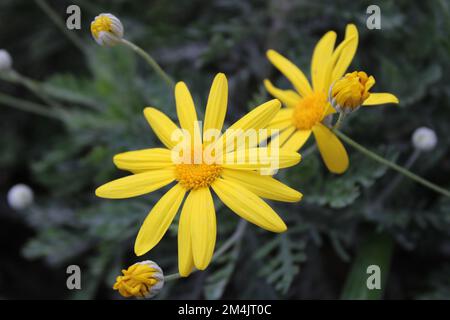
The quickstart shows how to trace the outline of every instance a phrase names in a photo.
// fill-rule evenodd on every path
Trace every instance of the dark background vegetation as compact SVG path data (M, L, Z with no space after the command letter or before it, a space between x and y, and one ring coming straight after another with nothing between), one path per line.
M450 10L448 1L332 1L260 0L124 1L46 1L62 19L66 18L65 8L74 2L82 8L82 30L72 32L82 40L83 50L74 45L33 0L1 0L0 5L0 47L7 49L13 57L15 70L60 91L59 109L47 107L60 119L54 119L20 111L5 103L0 104L0 299L33 298L119 298L111 287L121 269L137 261L132 250L135 235L143 219L162 191L134 199L111 201L96 198L93 192L96 186L124 174L113 168L112 156L121 151L160 145L141 115L144 106L153 105L172 115L175 109L172 94L141 59L125 48L103 48L96 45L89 33L89 23L98 13L109 12L119 16L125 27L126 37L142 46L176 79L186 81L194 95L198 110L204 108L210 84L216 72L226 72L230 85L228 124L268 97L262 86L262 80L269 76L283 86L288 86L265 58L267 48L275 48L293 60L309 74L309 63L314 45L325 32L334 29L342 40L346 23L354 22L360 31L360 45L351 69L363 69L377 78L376 91L391 91L400 97L401 105L362 109L351 117L343 130L360 143L392 160L404 164L413 152L409 137L417 127L428 126L436 131L439 141L436 149L419 157L411 170L446 188L450 187L449 137L448 133L450 86L447 76L450 70ZM249 225L241 242L203 272L167 285L159 298L335 299L342 297L365 298L345 282L358 270L393 248L391 266L384 260L383 276L387 279L383 297L387 299L450 299L450 200L406 179L387 195L382 194L397 175L348 147L352 168L341 177L327 173L316 151L307 155L301 164L281 174L281 178L304 193L304 201L295 205L273 204L290 227L287 233L278 236ZM160 244L145 257L159 263L168 274L176 270L176 226L175 222ZM18 213L7 206L6 195L9 188L20 181L33 187L36 201L30 209ZM218 214L218 247L233 233L239 219L223 207ZM45 105L39 97L19 85L0 79L0 93ZM82 269L82 290L73 292L66 289L66 266L77 263ZM380 5L382 17L382 30L368 30L365 26L369 4ZM363 245L373 231L381 232L386 241L372 241L372 252Z

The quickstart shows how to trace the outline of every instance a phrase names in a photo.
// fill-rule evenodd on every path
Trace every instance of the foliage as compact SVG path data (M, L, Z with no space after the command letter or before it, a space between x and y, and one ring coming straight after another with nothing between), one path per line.
M263 78L271 77L282 86L286 84L265 59L264 51L269 48L279 49L307 71L314 44L324 32L333 28L341 38L346 22L357 23L361 39L353 69L362 69L376 76L376 90L394 92L400 97L401 105L361 109L347 120L343 130L356 141L398 163L405 163L412 152L410 137L415 128L425 125L434 128L439 138L438 146L433 152L421 155L411 170L446 188L450 187L448 122L450 118L450 83L443 78L450 72L450 9L446 1L379 1L382 13L382 30L369 30L365 27L366 9L373 1L335 1L331 2L239 0L182 1L169 5L163 0L147 1L47 1L64 17L66 5L76 3L83 9L83 30L75 31L86 46L85 53L80 52L33 2L7 0L0 3L0 21L16 32L0 32L0 43L12 53L16 71L43 82L43 91L58 102L59 108L54 111L63 121L57 121L9 109L3 103L0 166L2 174L1 187L4 192L15 182L28 182L36 192L36 205L26 212L16 214L2 205L0 233L17 235L2 255L2 264L18 266L0 273L0 285L10 276L19 281L0 288L1 297L14 297L40 282L35 278L27 278L22 271L31 260L49 273L58 272L65 277L65 266L74 263L83 267L83 289L75 294L56 286L42 287L45 296L75 298L118 298L110 288L121 269L138 260L132 250L134 238L141 223L162 192L123 201L97 199L93 192L96 186L124 174L113 167L112 158L115 153L160 145L142 115L144 106L154 106L173 116L175 111L172 94L161 80L137 57L125 48L105 48L95 45L89 34L88 23L98 12L109 11L121 17L128 37L149 51L172 77L187 81L198 107L205 106L207 89L215 73L221 70L228 75L230 91L228 124L268 97L261 85ZM280 172L278 177L305 195L299 204L271 204L290 227L286 233L277 235L248 226L242 238L205 271L167 285L159 298L255 298L339 298L360 242L370 230L383 231L394 239L396 248L386 292L388 298L449 298L450 284L444 277L448 275L450 207L449 201L405 179L380 203L380 196L397 175L348 147L352 168L340 177L326 171L313 145L306 145L301 165ZM177 224L173 224L163 241L144 257L158 262L168 274L177 270L176 232ZM218 248L235 232L238 219L226 208L218 207ZM16 85L0 80L0 92L43 104L39 97ZM402 272L409 260L419 267L408 266L407 277ZM32 28L22 21L30 21L40 28ZM409 283L424 278L418 287Z

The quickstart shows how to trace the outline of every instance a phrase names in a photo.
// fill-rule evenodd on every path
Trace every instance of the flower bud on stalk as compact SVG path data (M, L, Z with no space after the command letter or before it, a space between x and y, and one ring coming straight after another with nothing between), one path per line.
M359 109L363 102L370 96L369 89L375 84L375 80L373 76L368 76L364 71L355 71L351 73L348 73L339 80L338 80L331 86L329 96L329 101L336 110L340 113L348 114Z
M125 270L122 270L123 276L119 276L116 278L116 282L113 287L114 290L118 290L123 297L151 298L157 295L164 286L164 277L162 269L154 262L149 260L136 263Z
M33 190L27 185L23 184L15 184L8 192L7 197L7 201L10 207L16 210L21 210L25 209L30 206L33 202L34 196Z
M425 127L420 127L414 131L412 138L412 141L413 145L417 150L426 152L434 149L437 143L437 137L435 131L429 128Z
M111 14L107 13L103 13L97 16L91 24L91 32L93 37L98 44L102 46L113 46L121 42L124 32L123 26L120 20L115 16Z

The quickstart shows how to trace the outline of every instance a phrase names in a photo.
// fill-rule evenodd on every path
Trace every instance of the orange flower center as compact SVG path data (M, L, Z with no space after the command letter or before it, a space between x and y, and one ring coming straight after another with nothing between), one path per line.
M222 166L212 163L213 164L203 162L203 147L201 150L197 150L197 154L192 150L190 157L184 158L183 162L176 165L175 168L175 175L176 179L182 186L188 190L194 190L210 186L220 175L222 171Z
M297 129L302 130L310 130L312 127L323 119L327 102L326 96L323 92L318 92L307 96L303 98L295 108L293 114L292 120L293 124Z
M175 171L175 175L177 180L182 186L188 190L194 190L210 186L220 175L222 171L222 167L218 165L214 164L206 164L203 163L199 164L182 164L176 165Z

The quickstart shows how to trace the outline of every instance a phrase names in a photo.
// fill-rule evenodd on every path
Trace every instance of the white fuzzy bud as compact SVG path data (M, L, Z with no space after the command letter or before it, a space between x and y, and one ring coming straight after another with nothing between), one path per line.
M10 70L12 67L12 59L10 54L6 50L2 49L0 49L0 72Z
M421 151L430 151L434 149L437 143L437 138L436 134L432 129L425 127L420 127L414 131L412 138L412 142L415 148Z
M30 206L33 202L34 196L32 189L28 186L24 184L17 184L12 187L8 192L7 196L7 200L10 207L16 210L21 210L25 209Z
M102 46L113 46L117 44L122 40L124 32L123 26L120 20L115 16L111 14L107 13L103 13L95 17L94 21L91 22L91 32L93 37L98 44Z

